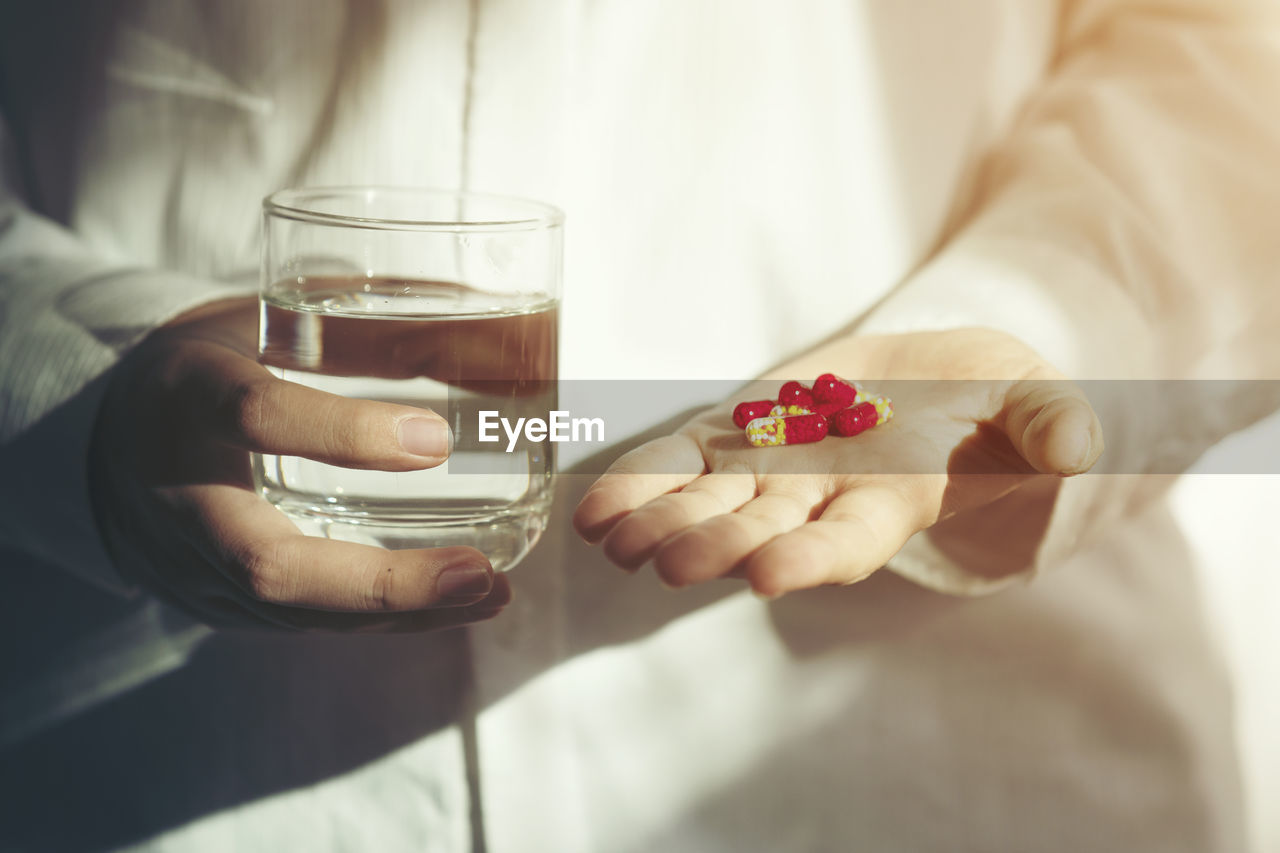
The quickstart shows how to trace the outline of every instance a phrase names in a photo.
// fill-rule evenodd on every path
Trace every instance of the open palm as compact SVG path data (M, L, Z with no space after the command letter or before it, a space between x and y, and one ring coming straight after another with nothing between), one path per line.
M602 542L607 557L630 570L652 559L663 582L677 587L727 576L744 576L757 592L769 596L824 584L857 582L885 564L912 535L943 519L984 506L1037 477L1074 475L1090 468L1103 450L1100 424L1084 395L1028 347L1010 336L984 329L855 338L782 368L781 377L815 375L838 364L840 374L865 381L874 391L891 393L897 415L889 422L853 438L830 437L818 443L772 448L751 448L730 419L733 401L705 411L672 434L639 447L619 459L587 492L575 515L575 526L589 542ZM746 389L738 399L760 399L774 395L779 383L769 380Z

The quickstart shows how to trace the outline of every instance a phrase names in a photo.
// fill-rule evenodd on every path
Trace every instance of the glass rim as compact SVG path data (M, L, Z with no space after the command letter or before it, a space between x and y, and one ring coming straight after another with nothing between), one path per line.
M311 224L383 230L422 231L509 231L550 229L563 226L564 212L552 205L523 197L440 188L384 185L339 185L287 188L271 193L262 202L264 214ZM461 201L469 200L497 203L527 210L530 215L475 220L411 219L346 215L311 209L304 205L306 200L321 197L340 197L374 193L387 195L418 196Z

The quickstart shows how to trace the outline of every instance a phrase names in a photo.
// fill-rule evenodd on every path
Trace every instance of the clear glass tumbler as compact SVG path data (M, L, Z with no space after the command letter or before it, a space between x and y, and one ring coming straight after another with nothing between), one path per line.
M376 187L286 189L265 199L259 352L261 362L280 378L348 397L388 401L429 408L449 419L454 441L451 459L439 468L403 473L346 469L297 457L257 454L252 461L260 493L310 534L397 548L467 545L483 551L500 571L515 565L536 542L546 525L553 489L554 455L551 444L478 442L476 412L490 410L514 417L555 410L563 216L557 209L534 201L461 192Z

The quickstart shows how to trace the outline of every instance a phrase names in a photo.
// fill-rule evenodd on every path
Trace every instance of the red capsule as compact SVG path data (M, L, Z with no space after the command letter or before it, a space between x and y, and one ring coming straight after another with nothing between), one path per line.
M853 405L857 392L856 386L841 379L833 374L827 373L820 376L815 380L812 391L816 401L820 403L840 403L842 407Z
M737 405L733 413L733 423L740 428L745 428L748 423L754 419L768 416L775 405L770 399L761 401L744 402Z
M813 394L810 390L800 383L795 381L790 381L783 384L779 392L777 403L784 406L798 406L810 409L815 402Z
M830 427L832 432L840 436L854 436L879 424L880 416L875 405L870 402L865 402L856 406L837 412L831 419Z
M849 403L834 401L829 402L816 402L813 407L813 412L829 418L841 411L849 407Z
M786 417L765 417L752 420L746 427L746 435L750 444L761 447L812 443L820 441L828 435L829 425L827 419L821 415L809 414Z

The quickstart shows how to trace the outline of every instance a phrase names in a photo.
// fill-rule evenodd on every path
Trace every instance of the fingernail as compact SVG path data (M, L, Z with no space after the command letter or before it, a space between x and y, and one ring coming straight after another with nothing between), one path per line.
M447 568L437 578L437 594L441 599L464 600L480 599L491 591L493 582L491 569L471 563L465 563Z
M398 437L401 447L407 452L418 456L433 457L447 457L449 453L450 438L448 426L441 420L423 417L412 417L401 422L398 429Z

